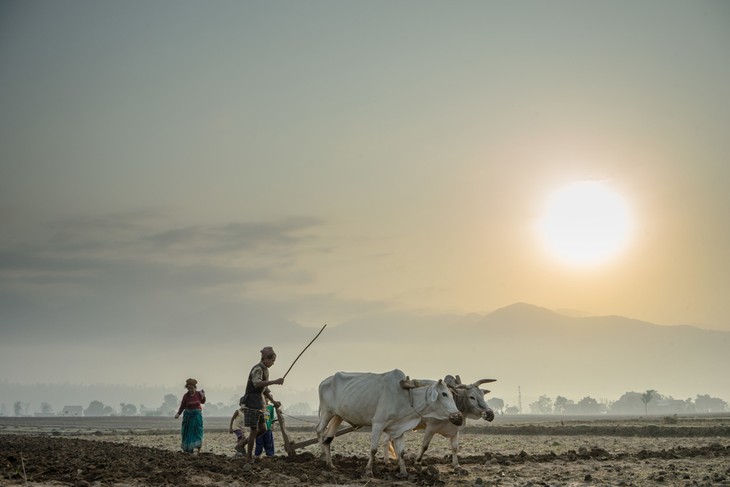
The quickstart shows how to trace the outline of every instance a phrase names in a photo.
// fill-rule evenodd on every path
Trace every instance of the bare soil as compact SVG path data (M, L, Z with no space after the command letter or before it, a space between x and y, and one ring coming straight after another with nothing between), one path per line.
M333 444L335 470L326 469L320 460L318 444L299 449L292 457L283 452L281 434L275 429L277 455L248 466L233 452L234 436L221 426L228 421L207 421L203 452L199 456L179 453L179 434L170 430L128 429L121 433L119 427L109 430L79 427L33 427L33 422L8 424L0 421L0 485L145 486L149 485L238 486L320 485L327 486L387 485L492 486L730 486L730 417L711 420L683 420L666 424L662 419L534 423L503 423L493 426L479 421L461 436L460 458L461 469L452 469L449 442L439 435L433 440L422 465L414 464L413 459L422 438L422 432L408 433L406 442L409 479L398 479L396 463L383 464L382 453L376 461L374 478L364 477L370 434L361 430L338 437ZM312 438L312 426L292 426L288 434L294 442Z

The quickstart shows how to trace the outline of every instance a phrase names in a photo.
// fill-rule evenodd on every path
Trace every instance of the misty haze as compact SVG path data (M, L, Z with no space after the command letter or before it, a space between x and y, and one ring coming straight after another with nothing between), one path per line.
M414 378L443 378L446 374L460 375L465 382L494 377L488 397L503 400L505 411L545 412L544 395L553 400L559 396L575 404L588 397L599 404L577 412L588 413L611 412L610 404L630 392L658 391L654 412L694 412L696 397L705 395L727 401L730 389L726 376L730 333L687 327L665 327L620 317L571 317L529 304L517 304L486 314L429 316L398 313L375 315L327 327L293 367L284 386L276 392L286 406L297 405L315 415L318 402L316 390L320 381L338 371L386 371L398 367ZM256 361L257 349L264 344L274 343L279 357L270 374L283 374L301 350L319 331L292 323L275 314L258 311L254 318L247 318L245 306L216 307L191 317L190 329L182 320L179 326L192 332L192 321L208 323L192 337L198 342L195 352L203 358L195 368L189 367L182 375L196 376L207 390L211 401L208 414L228 415L244 391L246 373ZM41 403L46 402L57 412L67 405L84 405L95 399L112 408L114 414L120 414L119 403L132 403L141 414L143 404L153 414L168 393L179 397L185 392L181 385L170 381L168 366L161 368L158 363L174 364L180 348L149 350L142 344L129 344L135 351L133 357L123 351L106 351L106 357L77 361L78 370L113 367L123 372L135 371L137 385L111 384L98 385L69 382L64 385L22 385L7 382L3 384L2 406L5 414L11 414L12 403L23 402L23 414L40 412ZM218 337L241 322L261 321L269 325L246 332L248 343L237 356L218 353ZM529 407L542 399L543 404L534 411ZM642 413L631 409L621 411L619 402L614 411Z

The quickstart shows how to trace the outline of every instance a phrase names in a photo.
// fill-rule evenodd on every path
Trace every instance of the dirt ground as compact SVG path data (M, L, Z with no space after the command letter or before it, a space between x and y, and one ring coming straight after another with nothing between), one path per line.
M375 463L374 478L364 477L370 438L368 431L358 431L337 437L333 443L334 470L326 469L319 458L317 444L298 449L296 455L290 456L283 451L281 434L275 430L277 455L247 467L233 452L234 436L221 429L206 431L203 451L199 456L179 453L179 435L171 431L58 431L43 432L0 428L0 485L145 486L149 485L242 486L320 485L325 486L385 485L490 486L730 486L730 418L708 424L686 423L682 425L587 423L551 426L508 425L467 429L460 442L460 469L453 470L447 439L435 436L421 466L414 464L413 459L422 438L422 432L408 433L406 442L409 477L405 480L396 478L397 464L385 465L381 454ZM295 443L313 435L307 428L296 428L288 434Z

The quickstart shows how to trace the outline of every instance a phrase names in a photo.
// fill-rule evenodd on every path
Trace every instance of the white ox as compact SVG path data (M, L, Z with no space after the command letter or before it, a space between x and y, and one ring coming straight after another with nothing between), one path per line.
M451 390L457 407L464 417L464 422L458 426L442 419L427 418L418 425L416 429L425 429L424 437L416 462L420 463L434 435L439 434L449 439L452 453L452 466L459 469L458 456L459 433L466 424L466 419L484 419L491 422L494 418L494 413L485 402L484 397L490 391L479 389L479 385L496 381L496 379L482 379L470 384L462 384L459 376L446 375L444 381ZM416 385L427 385L432 384L436 381L418 379L411 381ZM388 447L392 456L398 458L398 452L393 450L393 445L389 442ZM388 452L386 451L385 461L388 461Z
M327 466L332 467L331 450L331 443L340 424L345 421L354 426L372 426L371 445L365 475L373 476L373 462L382 432L387 433L394 443L399 462L399 477L408 477L403 454L403 434L414 428L424 419L448 420L456 424L461 424L464 418L457 408L450 390L442 380L421 386L414 385L401 370L396 369L385 373L355 373L339 372L322 381L319 387L319 422L317 426L317 432Z

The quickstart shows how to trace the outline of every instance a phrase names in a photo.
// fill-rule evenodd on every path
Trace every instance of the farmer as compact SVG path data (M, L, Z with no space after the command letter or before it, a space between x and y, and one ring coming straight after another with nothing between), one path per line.
M283 385L284 378L269 381L269 368L275 363L276 355L272 347L268 346L261 349L261 361L253 366L249 374L245 394L243 399L244 413L244 428L250 428L245 459L247 463L253 463L253 450L257 437L265 434L267 430L265 420L264 411L267 399L273 404L274 408L279 408L282 404L273 398L268 386L273 385Z
M197 391L197 379L190 378L186 380L185 386L188 392L183 395L179 409L177 413L174 417L178 419L182 413L183 417L181 428L181 448L184 453L193 453L196 449L199 454L202 445L203 433L202 404L206 403L206 398L204 390Z

